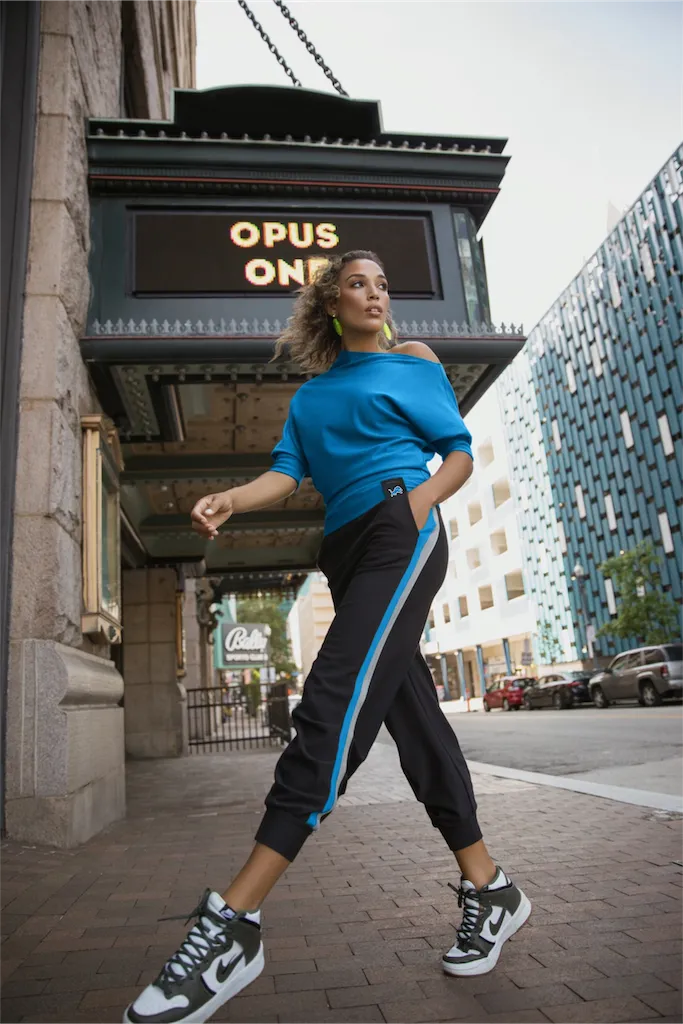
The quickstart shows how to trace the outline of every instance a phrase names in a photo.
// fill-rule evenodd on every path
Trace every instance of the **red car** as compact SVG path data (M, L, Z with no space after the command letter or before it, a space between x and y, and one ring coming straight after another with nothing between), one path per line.
M527 686L537 683L535 678L527 677L507 676L498 680L487 689L483 698L484 711L489 712L493 708L501 708L505 711L517 710L523 705L524 692Z

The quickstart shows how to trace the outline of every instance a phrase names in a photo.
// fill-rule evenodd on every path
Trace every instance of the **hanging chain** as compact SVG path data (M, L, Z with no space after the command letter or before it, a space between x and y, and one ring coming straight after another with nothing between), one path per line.
M245 0L238 0L238 3L257 31L269 49L295 86L301 87L302 84L288 65L262 26L248 6Z
M341 84L331 71L299 25L296 20L282 0L273 0L273 1L305 47L310 54L332 84L336 91L342 95L348 97L348 93L344 90ZM261 29L261 31L265 39L269 41ZM277 57L284 64L279 56Z

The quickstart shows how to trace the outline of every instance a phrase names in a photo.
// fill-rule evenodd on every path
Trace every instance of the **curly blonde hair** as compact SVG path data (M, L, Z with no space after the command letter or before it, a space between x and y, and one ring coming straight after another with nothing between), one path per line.
M330 301L339 296L338 278L345 264L358 260L373 260L384 272L384 267L379 257L372 251L354 250L339 256L332 257L307 286L299 290L287 327L276 343L273 360L281 356L285 347L289 347L289 357L307 372L323 372L331 366L342 348L341 339L334 330L331 317L327 312L326 307ZM381 330L378 335L378 342L381 348L387 349L396 345L396 335L391 315L388 310L386 321L391 331L391 342Z

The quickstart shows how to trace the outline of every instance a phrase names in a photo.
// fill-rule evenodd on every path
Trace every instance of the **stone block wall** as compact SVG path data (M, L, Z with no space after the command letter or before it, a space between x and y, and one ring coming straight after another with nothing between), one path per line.
M123 51L123 7L120 0L63 0L41 4L41 37L35 155L24 315L14 529L7 712L6 805L8 834L21 840L70 845L82 841L125 812L122 680L109 659L109 647L95 645L81 633L82 595L82 463L81 416L101 411L79 349L90 299L88 263L90 243L85 118L122 115L122 76L131 59ZM151 116L166 116L172 85L194 85L194 3L188 0L173 4L137 0L125 8L132 13ZM159 602L154 602L150 636L162 635L166 625ZM161 673L168 682L162 654L154 661L149 684Z
M123 625L125 640L123 651L125 687L125 744L127 755L136 758L174 757L184 753L185 707L185 691L176 676L176 572L171 569L141 569L123 571Z
M197 617L195 579L188 579L185 584L184 623L186 650L186 672L183 682L186 689L202 687L202 644L205 643L204 630L200 627Z
M174 0L170 3L145 0L131 0L124 4L122 12L124 41L127 47L129 59L133 65L135 111L126 111L128 116L153 119L169 119L171 115L171 96L173 87L189 88L194 86L196 38L194 12L195 0Z
M123 711L118 705L123 689L121 677L110 661L49 640L29 640L13 643L10 652L10 686L8 696L7 762L13 771L7 773L6 825L9 836L20 841L70 847L85 841L125 810L125 786L122 760L123 738Z
M81 634L82 590L81 549L82 453L80 416L100 411L78 348L90 297L88 269L89 214L84 126L87 115L115 116L119 109L121 19L119 3L93 4L43 3L34 173L24 319L13 553L13 571L8 692L6 797L7 829L12 838L70 846L82 841L125 812L122 710L123 681L109 659L109 648L94 645Z

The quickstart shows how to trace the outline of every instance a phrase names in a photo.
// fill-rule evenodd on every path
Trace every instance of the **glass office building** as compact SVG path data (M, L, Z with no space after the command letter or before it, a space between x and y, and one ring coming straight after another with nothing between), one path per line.
M540 619L548 621L564 650L563 661L582 657L589 648L586 625L597 628L616 614L618 595L598 567L605 559L649 539L659 557L663 590L680 602L683 561L680 509L682 493L681 452L683 294L683 147L678 149L530 334L523 352L503 375L499 386L521 524L526 581ZM598 641L600 654L613 654L632 645L611 636ZM573 569L577 561L585 568L585 616Z

